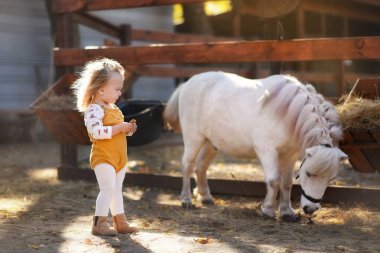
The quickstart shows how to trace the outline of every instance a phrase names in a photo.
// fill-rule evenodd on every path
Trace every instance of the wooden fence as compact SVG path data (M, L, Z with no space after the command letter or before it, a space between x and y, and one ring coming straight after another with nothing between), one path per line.
M272 40L264 41L248 41L191 35L174 34L159 32L136 30L127 25L116 26L89 14L85 11L164 5L170 5L176 3L186 3L205 2L201 0L126 0L114 1L108 0L76 1L54 0L52 9L56 20L57 41L54 53L54 62L60 75L71 72L74 66L81 66L86 62L100 56L112 58L122 63L127 69L127 79L133 80L137 75L166 76L182 77L205 71L208 68L186 67L172 67L153 66L157 64L231 63L247 63L280 61L287 62L291 61L370 60L380 60L380 37L358 37L303 39L276 41ZM119 39L121 46L113 45L91 49L75 48L74 27L76 23L84 24ZM90 174L83 175L84 170L74 169L77 165L76 146L72 144L62 144L62 165L59 169L60 179L91 178ZM132 40L157 41L176 44L133 46L129 45ZM349 194L352 198L344 198L344 201L358 201L363 200L363 194L370 194L362 189L355 194ZM327 192L334 192L341 197L348 193L356 190L348 189L342 191L330 186ZM370 204L375 204L373 200L378 193L371 192ZM249 72L231 69L232 72L236 71L243 75L249 76ZM315 79L328 80L318 74L314 74ZM177 177L170 182L179 184ZM145 182L149 182L151 175L147 175ZM300 73L311 77L313 73ZM333 73L327 77L334 77ZM266 191L262 188L258 192Z

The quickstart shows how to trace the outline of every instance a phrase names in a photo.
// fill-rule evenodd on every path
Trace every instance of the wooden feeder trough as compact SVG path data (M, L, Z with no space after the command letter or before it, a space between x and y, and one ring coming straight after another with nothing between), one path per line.
M350 162L354 169L360 172L367 173L380 172L380 129L361 129L359 130L346 130L344 134L344 139L340 146L343 151L348 154Z
M65 144L77 144L88 145L90 142L86 129L83 122L83 116L77 111L73 109L58 109L45 108L47 107L42 105L47 102L52 96L72 95L71 85L75 80L76 78L74 74L67 74L62 77L41 95L31 106L33 111L41 121L46 128L58 142Z
M368 173L380 172L380 128L362 129L345 129L343 141L340 144L341 149L348 154L351 165L359 172ZM355 93L358 96L369 99L379 99L380 85L380 78L373 78L369 79L360 79L353 88L351 94Z
M58 142L65 144L78 144L87 145L91 144L84 124L83 115L74 108L74 96L70 88L76 77L72 74L66 74L38 98L32 105L33 112L38 116L43 124ZM163 105L160 101L150 100L128 100L120 103L118 105L125 116L125 121L129 121L133 118L137 120L138 129L134 135L128 138L128 145L133 146L139 146L147 144L157 139L160 135L162 131L162 113ZM47 102L52 105L52 97L61 97L69 98L62 107L56 106L46 106Z

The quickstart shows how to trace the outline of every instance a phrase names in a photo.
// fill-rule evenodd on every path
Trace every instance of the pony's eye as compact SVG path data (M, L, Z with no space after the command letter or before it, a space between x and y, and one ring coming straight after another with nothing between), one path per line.
M307 171L306 174L307 177L311 177L313 175L309 174L311 173Z

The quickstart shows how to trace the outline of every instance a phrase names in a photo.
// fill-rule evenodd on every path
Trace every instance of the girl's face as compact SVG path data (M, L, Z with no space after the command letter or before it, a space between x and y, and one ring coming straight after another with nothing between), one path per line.
M113 72L115 73L112 73L110 79L106 82L104 86L102 86L99 90L101 100L106 104L114 104L122 94L121 92L123 85L124 78L117 72Z

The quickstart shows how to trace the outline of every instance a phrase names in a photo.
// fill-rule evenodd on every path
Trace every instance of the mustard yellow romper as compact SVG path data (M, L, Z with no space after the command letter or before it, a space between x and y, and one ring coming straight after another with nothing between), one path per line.
M85 112L84 116L87 129L92 145L90 159L91 168L94 169L98 164L105 163L112 165L117 172L124 168L127 163L127 143L126 134L122 133L112 136L112 126L124 122L124 115L116 105L112 108L105 108L97 104L91 104Z

